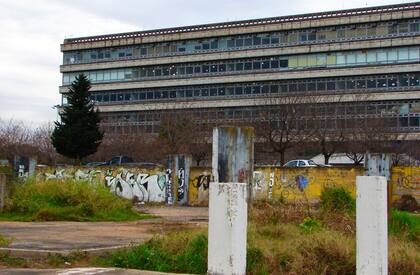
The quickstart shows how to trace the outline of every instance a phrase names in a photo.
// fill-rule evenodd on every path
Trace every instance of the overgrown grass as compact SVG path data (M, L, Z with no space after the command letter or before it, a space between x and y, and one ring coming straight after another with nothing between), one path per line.
M355 211L355 200L352 196L350 192L342 187L329 187L323 189L321 193L320 200L320 205L322 210L330 212L336 212L353 214Z
M112 253L108 257L97 260L99 264L109 266L159 271L164 272L179 272L201 274L207 273L207 237L205 233L201 231L192 232L186 231L174 233L164 236L159 236L141 245L131 248Z
M413 241L420 246L420 216L406 212L396 210L392 210L392 217L390 220L389 229L390 233L396 236L405 237L409 240Z
M11 240L4 237L0 234L0 247L8 247L10 245L11 241Z
M132 202L118 197L110 192L105 186L85 181L68 180L52 180L37 182L33 179L17 185L11 197L6 202L5 209L0 214L0 220L29 221L115 221L135 220L142 218L149 217L149 215L140 215L132 209Z

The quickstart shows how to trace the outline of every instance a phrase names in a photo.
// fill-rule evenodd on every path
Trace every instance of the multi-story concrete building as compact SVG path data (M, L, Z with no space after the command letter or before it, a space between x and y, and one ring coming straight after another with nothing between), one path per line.
M320 100L310 103L311 115L300 119L309 126L315 113L331 120L330 128L351 128L369 118L381 119L389 127L397 131L415 133L420 131L420 2L404 4L249 20L88 37L65 39L61 47L63 54L63 64L60 69L63 75L63 82L59 92L63 95L62 104L66 104L65 95L69 85L79 73L87 74L92 83L92 98L102 113L104 129L109 133L157 132L162 115L177 112L187 113L191 119L209 129L218 124L237 123L247 123L258 120L260 111L265 108L282 108L282 101L271 100L297 95L307 99L307 95L320 96ZM332 112L329 106L335 106Z

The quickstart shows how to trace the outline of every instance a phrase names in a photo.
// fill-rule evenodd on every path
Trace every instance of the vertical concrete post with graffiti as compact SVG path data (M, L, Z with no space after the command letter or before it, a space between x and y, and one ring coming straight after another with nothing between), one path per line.
M213 134L213 149L212 166L214 182L230 182L247 183L248 187L248 198L251 198L252 182L254 159L254 129L251 127L219 127L214 129Z
M247 200L251 194L250 191L252 181L254 146L254 132L252 128L248 128L220 127L213 130L213 149L212 166L214 178L214 182L210 183L209 214L208 243L208 274L246 274L246 269L247 217Z
M186 155L175 155L175 163L177 194L177 201L179 205L186 205L188 204L189 182L190 171L191 161L191 157Z

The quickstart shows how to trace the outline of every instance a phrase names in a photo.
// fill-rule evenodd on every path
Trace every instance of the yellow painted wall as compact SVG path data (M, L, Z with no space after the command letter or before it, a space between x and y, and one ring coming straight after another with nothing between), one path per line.
M189 182L189 205L199 206L200 205L208 205L209 192L208 188L211 181L211 168L191 168Z
M394 201L400 198L401 196L406 194L411 195L420 203L420 167L393 167L391 171L391 179L393 190L393 195L392 199Z
M356 176L361 175L365 172L360 168L274 168L268 167L266 168L256 168L254 174L254 181L253 188L256 199L278 199L282 198L288 201L300 201L304 200L315 201L319 199L321 192L323 188L332 186L337 187L343 187L355 195L355 182Z

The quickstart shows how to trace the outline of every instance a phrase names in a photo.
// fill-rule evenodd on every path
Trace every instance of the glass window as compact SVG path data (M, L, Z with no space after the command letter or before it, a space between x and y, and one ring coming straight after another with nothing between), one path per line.
M357 52L356 58L356 62L359 63L366 63L367 59L366 53L364 52L359 52L358 54Z
M325 82L321 81L318 81L317 84L317 90L320 91L325 91L326 87Z
M388 50L388 62L391 61L397 61L398 57L398 53L397 49L392 49Z
M316 54L317 60L317 65L319 66L326 65L326 55L324 54L318 54L317 56Z
M398 81L396 77L390 77L388 80L388 87L397 87L398 83Z
M279 68L279 61L277 60L271 60L271 68L275 69L278 68Z
M409 79L407 75L403 75L399 77L399 80L400 86L404 87L409 86Z
M235 94L238 95L242 95L243 94L243 90L241 86L237 87L235 89Z
M244 65L244 69L247 70L252 70L252 62L245 62Z
M278 93L279 89L278 91L278 85L270 85L270 93Z
M377 61L380 62L386 62L387 60L387 53L385 51L381 51L377 53Z
M412 60L418 60L419 58L419 47L412 47L410 48L409 49L409 59Z
M268 61L262 61L261 64L262 69L269 69L270 67L270 62Z
M368 79L367 82L367 88L376 88L376 79Z
M346 57L346 63L349 64L355 64L356 62L356 54L354 53L348 53Z
M301 67L307 67L307 56L303 55L304 56L298 56L298 66Z
M239 63L236 63L235 67L237 71L242 71L243 69L243 63L241 62L237 62Z
M283 68L287 68L288 66L288 60L286 59L282 59L284 60L280 60L280 67Z
M259 61L254 61L253 64L253 68L254 70L258 70L261 69L261 62Z
M409 53L408 48L399 48L398 51L398 60L407 61L409 56L408 51Z
M376 52L368 51L367 56L367 61L368 63L375 62L377 61L376 56Z

